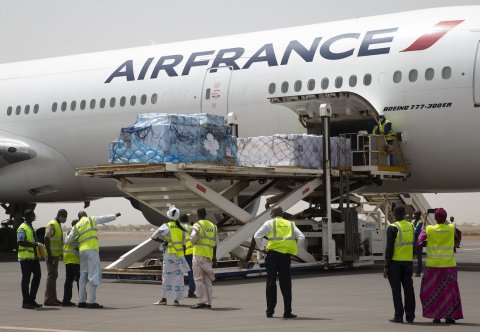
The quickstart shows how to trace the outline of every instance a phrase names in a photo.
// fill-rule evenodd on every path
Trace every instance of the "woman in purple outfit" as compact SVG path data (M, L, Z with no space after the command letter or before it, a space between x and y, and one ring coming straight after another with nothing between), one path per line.
M460 294L457 279L457 273L456 262L454 256L454 248L459 246L461 239L461 232L455 228L455 223L446 223L447 213L443 208L438 208L435 212L436 225L430 225L423 229L417 241L417 246L426 246L427 257L425 270L422 280L420 297L422 304L424 317L433 319L433 323L440 323L440 319L444 319L447 324L455 323L455 320L463 318Z

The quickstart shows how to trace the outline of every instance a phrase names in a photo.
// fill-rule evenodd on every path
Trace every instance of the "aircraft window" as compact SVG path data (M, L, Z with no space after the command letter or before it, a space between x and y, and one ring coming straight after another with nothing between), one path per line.
M90 109L95 109L96 101L95 99L91 99L90 104Z
M355 87L357 83L357 77L356 75L352 75L351 77L350 75L349 82L349 86L351 87Z
M74 111L76 108L76 101L72 101L70 107L71 111Z
M133 106L136 104L136 96L131 96L130 101L130 105Z
M315 89L315 83L316 83L314 79L310 79L308 82L308 83L307 87L309 91L311 91Z
M58 106L56 102L55 101L52 105L52 112L56 112L57 110L57 106Z
M418 71L416 69L412 69L411 71L410 69L409 76L409 80L410 82L414 82L417 81L418 77Z
M37 114L39 110L39 105L37 104L35 104L33 110L34 114Z
M298 92L302 89L302 81L298 80L297 80L294 85L294 89L297 93Z
M335 80L335 87L337 88L341 88L343 84L343 78L339 76L339 78L338 76Z
M400 83L402 79L402 72L400 71L395 71L393 77L394 84L395 83Z
M284 81L281 86L281 92L283 93L287 93L289 88L289 83L286 81Z
M207 91L206 92L205 99L208 100L210 99L211 89L209 88L205 90Z
M110 106L111 108L115 107L116 100L115 97L112 97L110 100Z
M13 108L10 106L7 108L7 115L10 116L11 116Z
M66 111L67 107L67 102L65 101L63 102L62 102L61 106L61 110L64 111Z
M158 98L157 94L153 94L151 98L151 102L152 104L156 104L158 99Z
M120 106L123 106L121 107L125 106L126 102L126 97L122 96L120 99Z
M433 80L434 76L434 69L432 68L428 68L427 70L426 68L425 75L425 79L429 81Z
M103 108L105 107L106 103L106 102L105 98L101 98L100 103L100 108L104 109Z
M144 105L145 105L147 101L147 97L145 94L141 96L141 104Z
M442 68L442 78L445 79L450 79L451 77L452 72L451 67L447 67L449 66Z
M19 115L21 112L21 106L17 106L16 109L15 113L17 114L15 115Z
M82 100L80 103L80 109L83 110L86 108L86 100Z
M30 110L30 105L26 105L24 111L25 114L29 114Z
M276 89L276 84L274 83L270 83L268 89L269 94L274 94Z
M329 79L327 78L323 78L321 82L321 87L324 91L325 90L329 87Z
M365 86L369 86L370 85L372 81L372 78L371 74L365 74L363 79L363 83Z

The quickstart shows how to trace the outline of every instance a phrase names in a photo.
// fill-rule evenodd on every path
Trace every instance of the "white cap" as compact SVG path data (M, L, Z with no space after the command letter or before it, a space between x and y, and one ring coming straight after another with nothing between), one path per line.
M176 208L175 205L171 205L167 213L167 217L174 221L178 220L180 213L179 209Z

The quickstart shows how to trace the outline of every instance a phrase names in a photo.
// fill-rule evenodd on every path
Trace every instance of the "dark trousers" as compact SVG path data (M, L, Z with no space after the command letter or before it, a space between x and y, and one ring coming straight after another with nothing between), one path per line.
M284 254L274 251L269 251L265 259L267 272L266 296L267 300L267 314L272 314L274 313L277 300L277 284L276 286L277 272L279 278L280 288L283 296L284 304L284 313L289 315L292 311L291 305L292 299L292 286L290 272L290 254Z
M188 292L189 294L193 294L194 293L196 288L195 286L195 282L193 276L193 272L192 263L193 255L185 255L185 258L190 268L190 270L188 273L189 288Z
M65 264L66 272L66 277L64 285L64 293L63 302L70 302L72 298L72 294L73 284L75 281L77 284L77 293L79 289L80 266L80 264Z
M399 261L390 261L388 268L388 278L392 291L395 313L394 318L397 320L403 320L404 312L407 321L412 321L415 317L415 297L412 278L413 266L413 262ZM402 286L405 299L405 306L403 305L402 296Z
M20 261L22 276L21 286L23 298L23 304L31 304L35 302L37 293L39 287L41 276L41 271L40 264L38 260L27 260L23 261ZM33 277L30 285L30 280L33 273Z

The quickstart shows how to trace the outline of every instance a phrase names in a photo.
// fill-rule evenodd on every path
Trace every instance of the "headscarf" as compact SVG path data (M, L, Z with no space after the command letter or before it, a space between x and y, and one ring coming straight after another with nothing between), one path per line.
M437 208L435 211L435 218L437 221L438 222L445 222L447 218L447 212L442 208Z

